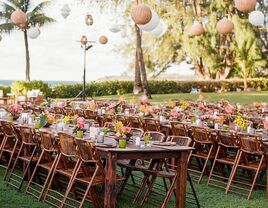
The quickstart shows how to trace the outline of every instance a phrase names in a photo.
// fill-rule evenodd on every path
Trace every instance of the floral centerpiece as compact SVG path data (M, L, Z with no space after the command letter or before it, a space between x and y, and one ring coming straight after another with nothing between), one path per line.
M63 122L66 124L70 124L71 120L71 116L67 115L69 116L65 116L63 119Z
M182 110L188 110L186 109L190 108L190 103L188 101L182 100L180 102L180 106Z
M94 111L96 106L96 104L94 100L90 100L88 103L88 109L92 111Z
M171 119L173 119L177 120L180 115L179 111L175 108L170 111Z
M9 116L12 116L12 121L14 118L14 120L18 119L21 112L22 108L19 104L11 104L10 106L9 104L8 110L11 115Z
M247 120L243 117L244 116L240 113L239 112L234 121L234 122L240 129L245 131L246 129L247 131L247 124L248 124Z
M85 129L84 130L85 122L85 118L81 117L78 117L76 121L77 121L76 128L75 126L74 132L75 132L77 137L79 138L83 138Z
M114 128L116 133L115 136L119 138L131 139L129 138L132 136L131 132L131 128L129 127L124 126L122 122L116 122Z

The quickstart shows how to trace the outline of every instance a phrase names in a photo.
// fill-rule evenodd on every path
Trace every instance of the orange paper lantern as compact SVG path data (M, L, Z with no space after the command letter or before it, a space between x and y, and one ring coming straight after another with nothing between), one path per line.
M254 10L255 10L256 2L256 0L235 0L235 6L239 11L244 12L250 12Z
M107 44L108 40L109 39L105 36L100 36L99 38L99 42L102 44Z
M11 20L14 24L18 25L25 24L27 21L27 16L24 12L20 10L18 10L14 11L11 15Z
M227 34L231 33L234 27L234 26L231 20L227 19L228 18L224 18L220 20L219 20L216 26L216 30L221 34Z
M137 24L143 25L148 23L151 19L152 17L152 13L150 8L145 4L140 4L136 6L135 6L132 11L131 13L131 17L133 21Z
M195 36L200 36L204 31L204 30L203 26L199 23L195 23L191 26L190 31L190 35Z

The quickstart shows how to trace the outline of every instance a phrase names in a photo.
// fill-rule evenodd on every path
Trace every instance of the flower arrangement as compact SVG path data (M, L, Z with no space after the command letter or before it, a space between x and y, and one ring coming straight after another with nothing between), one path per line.
M240 113L239 112L234 121L234 123L242 130L246 130L247 128L247 120L243 117L244 116Z
M92 111L94 111L96 106L96 104L94 100L90 100L88 103L88 109Z
M259 102L253 102L253 106L257 109L258 109L263 105Z
M177 107L176 106L176 102L175 102L171 100L170 100L166 103L166 107L171 108Z
M116 132L116 136L118 137L125 138L130 138L132 136L131 133L131 128L129 127L125 127L122 122L116 122L114 127Z
M182 100L181 102L180 100L180 105L182 109L182 110L186 110L190 107L190 103L188 101Z
M71 120L71 116L66 116L63 118L63 122L67 124L70 124Z
M139 111L140 109L140 113L141 112L146 116L150 115L153 111L154 110L150 107L146 105L141 105Z
M59 101L58 103L57 101L57 106L61 108L65 107L66 106L66 102L64 101Z
M147 103L147 96L142 96L144 97L140 98L140 105L146 105Z
M213 115L211 115L207 114L209 115L204 115L200 116L200 120L203 121L208 122L206 123L210 123L215 120L215 116Z
M77 125L76 123L77 129L82 130L84 129L85 122L85 118L82 117L78 117L77 120Z
M179 116L180 115L176 108L172 109L170 113L173 119L177 119Z
M20 113L22 108L21 107L20 105L16 104L11 104L11 106L10 104L8 108L9 110L12 115L16 115Z

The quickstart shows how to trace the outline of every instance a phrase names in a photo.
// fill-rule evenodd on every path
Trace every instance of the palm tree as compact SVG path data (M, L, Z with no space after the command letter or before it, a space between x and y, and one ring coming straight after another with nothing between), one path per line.
M50 0L47 0L36 3L36 0L2 0L1 2L0 0L0 5L3 9L0 12L0 20L4 21L4 23L0 24L0 32L10 33L16 29L16 25L13 24L10 19L11 14L16 10L21 10L25 13L27 14L27 22L25 26L18 28L23 31L24 38L26 57L26 81L30 81L30 60L29 47L27 30L31 27L35 27L36 26L41 27L46 24L49 23L55 22L56 21L52 18L45 15L44 10L51 2Z
M235 57L235 63L237 67L238 74L243 78L244 84L244 91L247 91L248 86L247 81L247 79L251 77L256 73L256 69L259 68L265 67L266 63L266 60L262 57L260 52L256 46L256 42L253 38L249 40L244 40L240 45L236 43L234 46L236 56Z

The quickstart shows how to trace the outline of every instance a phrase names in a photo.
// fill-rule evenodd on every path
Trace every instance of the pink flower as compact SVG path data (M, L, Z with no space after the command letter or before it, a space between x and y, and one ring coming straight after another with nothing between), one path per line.
M228 113L232 113L234 110L233 106L230 104L229 104L225 107L225 111Z
M66 106L66 102L65 101L62 101L58 102L58 107L61 107L62 108Z
M9 107L10 111L15 114L19 113L19 112L21 108L21 106L17 104L11 104Z
M198 108L202 109L206 107L204 105L201 101L199 104L198 102Z
M268 129L268 121L265 120L264 123L264 129Z
M83 129L85 124L85 118L81 117L78 117L77 120L77 124L78 128Z
M129 127L123 127L122 130L122 132L126 133L130 133L131 132L131 128Z
M147 101L147 97L145 96L143 96L140 100L140 104L142 105L146 105Z
M172 109L171 112L171 116L176 119L177 117L178 119L179 113L176 109Z

